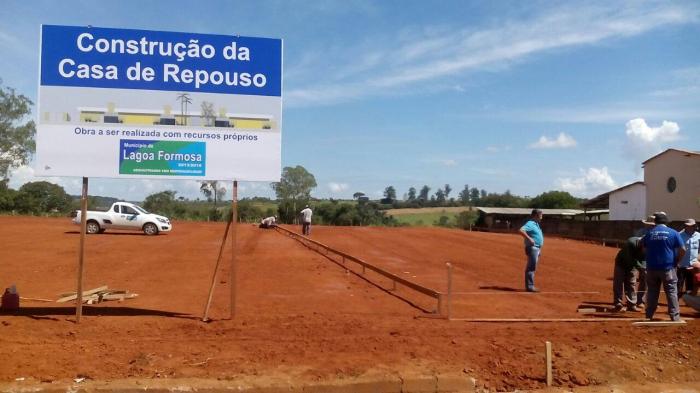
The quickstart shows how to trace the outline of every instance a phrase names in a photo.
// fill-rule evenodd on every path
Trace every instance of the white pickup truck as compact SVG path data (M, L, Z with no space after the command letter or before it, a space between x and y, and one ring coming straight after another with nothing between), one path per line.
M168 218L148 212L140 206L126 202L115 202L108 211L87 211L86 217L87 221L86 226L86 232L89 234L101 233L108 229L129 230L141 230L147 235L156 235L160 232L168 232L172 230L172 224ZM81 221L81 211L78 210L73 220L74 224L80 225Z

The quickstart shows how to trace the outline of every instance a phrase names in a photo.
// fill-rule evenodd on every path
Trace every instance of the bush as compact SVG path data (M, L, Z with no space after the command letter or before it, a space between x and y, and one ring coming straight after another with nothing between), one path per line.
M64 214L71 210L71 198L61 186L44 181L38 182L29 182L20 187L14 198L15 209L21 213L33 215L55 213Z
M449 221L450 221L449 217L444 215L443 215L439 217L439 218L434 224L435 226L446 227L452 227L452 226Z
M463 229L469 229L476 223L478 218L479 218L479 214L475 211L464 211L459 213L456 217L456 227Z

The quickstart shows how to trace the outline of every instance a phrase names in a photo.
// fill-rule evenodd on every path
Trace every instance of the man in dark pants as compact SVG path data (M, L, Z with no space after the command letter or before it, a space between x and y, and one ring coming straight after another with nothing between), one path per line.
M696 232L696 221L691 218L684 221L684 230L679 233L686 249L686 254L681 260L677 270L678 280L678 294L680 298L686 292L693 292L693 267L691 266L692 262L696 260L698 256L700 248L700 232Z
M613 294L614 312L620 312L624 311L626 306L627 311L639 311L636 305L636 285L638 269L644 262L645 256L640 246L639 248L640 237L630 237L616 255L613 279Z
M645 307L646 301L646 261L642 262L637 269L637 280L638 284L637 295L637 302L636 307L641 309ZM644 227L639 230L635 232L635 236L642 238L649 230L655 226L654 219L654 215L649 215L646 221L642 220Z
M663 284L668 304L668 312L672 321L680 321L680 313L677 292L677 280L676 269L680 260L685 255L685 249L679 233L666 225L668 218L665 213L659 212L654 214L656 226L648 231L641 242L646 253L647 273L647 300L646 317L651 321L657 308L661 285Z
M306 236L310 235L310 230L312 215L312 211L309 206L310 205L306 205L304 209L300 212L302 224L302 234Z
M519 232L524 239L525 252L527 259L525 274L525 288L527 292L539 292L534 283L535 275L541 248L544 240L542 231L538 223L542 220L543 215L542 211L538 209L533 209L529 220L521 227Z

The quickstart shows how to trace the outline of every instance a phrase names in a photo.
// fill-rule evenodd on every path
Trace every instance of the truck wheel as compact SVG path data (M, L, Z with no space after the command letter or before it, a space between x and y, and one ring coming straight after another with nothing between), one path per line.
M87 234L96 234L100 232L101 230L99 223L93 220L91 220L86 223L86 230Z
M158 229L156 225L152 223L146 223L143 227L143 232L147 235L151 236L152 235L157 235L158 233Z

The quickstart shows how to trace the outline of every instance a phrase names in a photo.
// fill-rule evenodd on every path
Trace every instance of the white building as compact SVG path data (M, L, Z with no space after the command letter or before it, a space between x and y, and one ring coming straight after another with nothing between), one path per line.
M646 187L644 182L639 181L624 186L609 192L609 219L625 221L641 220L647 217L646 209Z
M668 149L642 162L644 173L644 182L646 186L646 207L649 214L656 211L665 211L672 220L682 220L690 218L700 219L700 152L675 149Z

